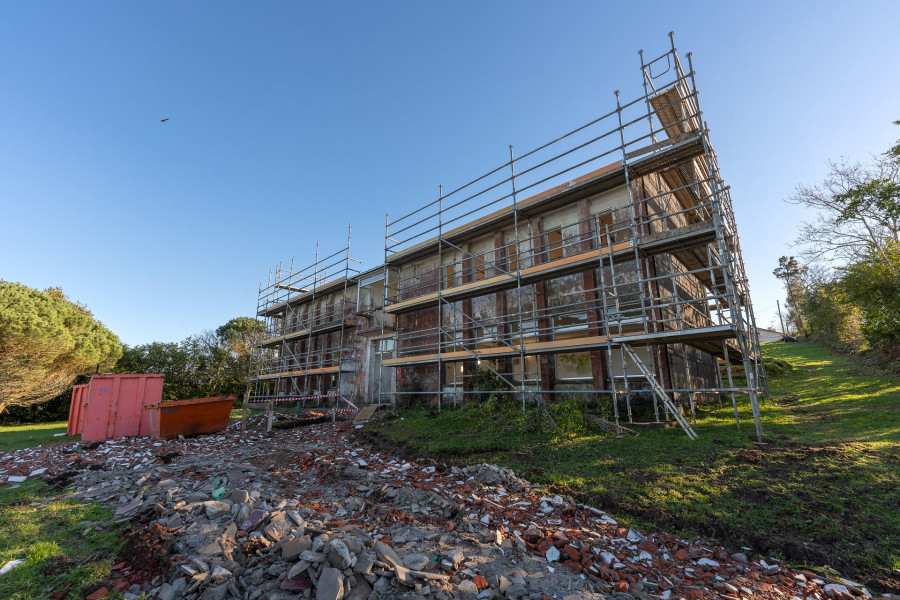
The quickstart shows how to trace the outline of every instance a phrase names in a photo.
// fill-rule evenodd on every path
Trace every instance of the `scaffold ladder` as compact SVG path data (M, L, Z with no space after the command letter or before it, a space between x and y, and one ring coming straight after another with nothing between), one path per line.
M697 439L697 435L691 427L689 423L684 417L665 391L659 384L653 374L649 371L640 358L634 351L628 343L621 343L622 348L632 360L650 384L654 392L657 396L673 415L679 424L691 440Z

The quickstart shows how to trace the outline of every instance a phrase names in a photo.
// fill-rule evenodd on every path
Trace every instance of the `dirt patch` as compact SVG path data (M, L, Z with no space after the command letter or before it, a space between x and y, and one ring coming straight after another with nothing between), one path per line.
M64 555L53 555L47 559L47 564L44 570L44 575L51 577L58 576L74 566L76 562Z
M786 508L784 526L777 531L759 531L751 527L736 527L730 531L724 531L723 542L748 546L761 553L774 552L795 563L811 565L828 565L874 588L896 593L900 592L900 574L889 572L873 573L872 564L863 564L861 560L847 559L846 549L852 547L871 547L873 530L859 525L866 524L860 501L851 496L843 499L841 510L835 512L833 490L814 486L821 481L821 473L829 472L835 477L850 476L860 453L882 461L893 462L900 460L895 454L858 448L849 445L806 446L796 443L772 446L764 452L754 448L743 449L735 453L730 463L738 468L748 464L758 465L765 469L768 479L782 482L785 488L780 494L787 494L786 501L800 504L809 515L828 515L831 520L832 531L836 525L840 530L839 536L828 532L829 527L822 527L821 533L793 527L788 521L797 517L796 510ZM723 481L723 486L729 486L729 492L750 505L769 506L778 514L779 494L773 494L770 490Z
M120 532L124 542L118 556L120 561L134 565L139 565L142 570L150 574L162 572L169 568L174 548L174 541L171 536L158 526L141 528L127 527Z
M652 483L657 481L661 478L658 475L646 470L613 465L609 467L609 471L613 473L619 473L635 481L642 483Z
M300 420L288 418L280 419L276 420L272 425L273 429L281 429L285 430L308 426L325 422L331 419L322 411L312 411L306 419Z
M785 395L780 397L773 400L773 405L781 407L790 406L797 403L799 400L799 396L795 395Z
M760 448L744 448L735 453L733 463L776 465L781 462L798 463L825 459L851 462L855 459L853 455L851 446L807 446L795 443L787 443L783 444L771 444L766 446L764 451ZM879 453L875 453L879 458L883 458Z
M408 461L415 460L429 459L437 463L442 461L455 466L466 466L466 461L455 460L450 456L438 456L432 455L420 449L409 443L396 441L379 431L368 428L353 431L351 436L361 443L370 444L381 451L387 452Z
M735 454L735 458L742 463L759 464L765 460L765 455L760 450L753 448L747 448L739 451Z
M80 473L75 470L69 470L55 476L44 479L45 482L54 489L59 490L66 488L72 479L73 478ZM81 467L84 465L76 465L76 467Z

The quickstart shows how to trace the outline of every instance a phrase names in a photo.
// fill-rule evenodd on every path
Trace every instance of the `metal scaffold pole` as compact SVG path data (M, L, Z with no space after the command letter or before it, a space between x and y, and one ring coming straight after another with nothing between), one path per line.
M390 220L389 213L386 213L385 220L385 239L384 262L384 274L383 297L382 304L383 308L387 308L390 297L390 274L388 264L389 224ZM384 372L383 364L385 348L385 319L382 317L381 328L381 336L378 341L378 356L377 363L379 367L377 390L378 396L378 403L380 404L383 398ZM392 408L396 410L396 399L392 394Z
M338 345L338 373L337 378L338 398L343 398L344 388L343 382L345 369L345 327L347 319L347 313L346 309L347 299L347 292L351 274L350 271L350 261L352 260L350 256L352 224L348 224L347 243L344 270L344 283L340 301L337 309L341 324L340 329ZM335 409L339 406L336 398L335 405ZM356 314L356 307L354 307L353 314ZM334 415L336 419L337 414L335 411Z
M763 435L757 394L768 384L728 188L723 183L700 109L690 53L684 71L671 33L669 49L652 60L639 51L643 91L629 101L616 90L614 109L526 152L510 147L507 161L456 188L440 184L439 194L401 217L385 217L384 267L353 279L350 226L345 249L323 258L317 242L312 271L278 268L258 293L257 314L266 319L267 332L253 360L247 400L268 403L271 421L274 400L321 383L353 398L373 394L396 410L403 400L426 398L439 412L448 406L445 399L508 398L527 411L528 404L575 396L599 398L610 392L616 426L674 418L692 440L706 408L729 392L739 427L736 392L749 394L758 436ZM347 316L356 284L355 316L364 301L372 316L363 332ZM736 389L730 366L739 351L748 380ZM349 386L348 373L364 361L357 348L365 347L365 373ZM384 282L380 308L374 298L378 281Z
M511 199L513 210L514 248L516 259L515 275L516 279L517 317L517 325L519 337L518 344L521 378L520 386L521 394L522 411L526 412L526 386L527 374L523 320L522 282L520 257L525 256L520 247L519 232L519 215L518 204L516 196L514 147L510 144L509 148L510 158L510 181L512 190ZM511 270L511 261L507 260L507 270ZM513 369L513 380L515 376L515 369Z
M443 300L442 293L444 285L443 248L443 229L442 224L443 202L443 185L439 183L438 226L438 261L437 284L438 303L437 328L438 343L437 350L437 384L438 412L441 412L442 404L444 371L443 369L442 354L444 343L443 308Z

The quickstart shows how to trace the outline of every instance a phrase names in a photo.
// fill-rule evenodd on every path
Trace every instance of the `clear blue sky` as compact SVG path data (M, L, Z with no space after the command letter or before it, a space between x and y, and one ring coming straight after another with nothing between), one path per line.
M789 247L802 212L782 202L797 183L820 181L828 158L865 158L900 137L900 79L898 75L900 2L551 2L358 2L354 3L244 2L6 2L0 7L0 277L39 288L57 286L86 305L128 344L177 340L255 311L258 283L278 260L310 262L317 238L326 249L343 247L348 220L354 224L353 254L372 267L382 262L384 212L403 213L435 197L437 184L458 185L506 160L508 144L529 149L614 107L613 89L635 97L641 84L637 51L665 52L672 29L680 52L693 51L701 102L726 180L732 187L741 238L760 326L773 323L775 299L783 294L771 272L781 254L797 253Z

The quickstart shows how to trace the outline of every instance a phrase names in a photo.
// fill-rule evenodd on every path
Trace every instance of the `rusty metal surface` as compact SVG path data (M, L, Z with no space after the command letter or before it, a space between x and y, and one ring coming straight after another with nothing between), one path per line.
M152 404L146 407L151 436L162 439L169 439L176 438L180 435L186 436L223 431L227 426L233 404L238 396L232 395L214 397L190 399Z

